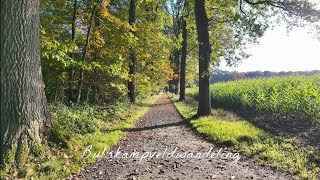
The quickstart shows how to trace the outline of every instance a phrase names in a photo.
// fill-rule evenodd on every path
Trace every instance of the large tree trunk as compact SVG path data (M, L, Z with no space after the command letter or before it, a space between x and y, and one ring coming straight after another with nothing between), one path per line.
M69 95L67 96L69 96L68 100L69 98L69 103L72 102L76 101L75 100L73 92L74 90L73 86L74 76L74 71L72 66L70 67L69 68ZM73 19L72 17L72 42L75 43L75 31L76 23L77 7L77 0L74 0ZM72 60L75 60L75 53L73 52L72 51L71 56Z
M130 58L131 62L129 64L129 76L130 80L128 82L128 95L131 103L135 103L136 101L135 83L135 79L134 77L136 73L136 59L135 54L132 48L131 47ZM131 0L130 2L129 15L129 24L133 26L136 21L136 4L135 0ZM131 33L134 35L136 34L132 31Z
M86 61L87 50L89 45L90 35L92 29L92 25L94 20L94 18L96 7L98 5L95 5L92 10L91 17L90 16L89 26L87 32L85 45L84 50L81 61L85 63ZM77 98L77 103L79 103L81 99L82 88L84 75L84 70L85 69L81 68L79 74L78 88L77 93L78 91Z
M187 33L186 24L186 20L183 20L182 23L182 36L183 40L182 43L181 56L180 73L180 95L179 100L181 101L185 100L185 95L186 77L186 67L187 49L187 38L188 40Z
M0 111L1 123L0 135L1 143L1 169L7 171L11 164L22 166L26 161L31 150L36 147L40 146L45 137L48 133L51 126L51 120L44 91L44 85L42 77L40 57L39 22L39 0L1 0L1 79L1 113Z
M197 114L199 116L205 116L211 114L211 110L210 89L210 85L209 81L210 77L209 73L210 59L210 48L211 50L209 39L208 24L208 20L205 7L205 0L195 0L195 16L196 20L197 32L199 44L199 98L198 100L199 102Z

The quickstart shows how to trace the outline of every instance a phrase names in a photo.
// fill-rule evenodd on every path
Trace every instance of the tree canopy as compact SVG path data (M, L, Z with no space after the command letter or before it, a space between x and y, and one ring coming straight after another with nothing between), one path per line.
M187 45L186 81L188 87L197 84L197 60L198 55L196 25L194 10L194 1L173 0L169 1L161 0L136 1L136 22L130 24L129 17L130 1L105 0L65 1L58 1L41 1L41 55L47 94L49 101L56 101L65 102L74 101L75 97L68 96L67 89L76 96L80 96L82 102L92 101L106 102L114 98L124 97L128 91L127 82L134 82L137 95L147 95L168 84L178 94L182 44L183 40L182 33L182 26L185 21L188 36ZM293 0L287 1L265 1L243 0L238 1L230 0L225 1L215 0L205 2L205 10L207 14L210 46L210 66L217 66L223 59L230 66L235 65L243 59L250 57L246 52L247 44L256 43L266 30L271 26L276 24L275 19L286 21L290 27L294 25L304 25L317 22L319 18L319 12L316 8L316 4L306 0L302 1ZM129 74L130 56L134 51L136 62L136 74ZM83 83L83 87L79 88L78 82ZM70 67L75 74L69 74ZM73 36L73 20L74 24L74 39Z

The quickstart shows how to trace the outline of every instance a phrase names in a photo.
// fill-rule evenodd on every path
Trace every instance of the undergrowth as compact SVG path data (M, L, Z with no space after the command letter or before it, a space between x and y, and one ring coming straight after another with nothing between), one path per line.
M53 115L53 123L52 134L45 148L41 149L35 150L34 157L29 157L27 164L23 167L19 169L12 169L4 178L11 179L17 178L48 179L60 179L79 172L86 163L93 162L97 160L92 156L86 159L81 158L85 149L92 144L91 154L95 154L109 148L115 144L123 137L126 130L134 127L135 122L140 118L155 101L158 97L158 94L148 99L143 102L139 102L135 104L123 103L119 103L114 105L104 106L74 105L71 108L61 104L51 104L50 108Z
M194 116L197 112L197 103L191 98L189 98L184 102L177 101L178 97L172 95L172 99L175 101L175 105L184 118L190 123L193 128L209 140L214 142L220 145L240 150L244 156L249 157L254 159L262 165L268 166L272 168L281 170L289 173L302 179L319 179L320 169L320 153L311 148L303 147L297 139L293 138L288 138L280 136L275 136L263 130L256 127L247 121L240 118L231 112L220 109L213 109L213 115L202 117L195 119Z

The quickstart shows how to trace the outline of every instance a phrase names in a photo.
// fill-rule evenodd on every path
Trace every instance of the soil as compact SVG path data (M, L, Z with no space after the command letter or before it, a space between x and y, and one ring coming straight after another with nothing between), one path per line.
M296 117L290 116L284 117L286 116L277 116L271 113L265 113L263 114L258 112L256 113L248 112L244 111L236 110L237 114L244 119L248 120L256 126L264 130L269 132L274 135L287 137L291 138L295 138L301 142L304 147L313 148L319 151L320 149L320 120L316 123L310 123L310 120L300 119Z
M88 165L80 174L72 176L71 179L129 179L133 180L154 179L195 179L199 180L208 179L295 179L290 175L267 168L259 165L253 160L240 156L239 162L235 162L236 154L233 149L222 148L209 142L196 133L179 114L169 97L164 94L148 111L140 120L133 129L128 130L126 137L122 139L119 143L111 148L108 154L103 158L98 159L97 162ZM143 159L135 158L115 158L115 153L119 147L121 154L117 157L121 157L125 153L139 152L140 158L142 154L153 153L158 153L164 156ZM175 155L203 153L208 152L212 147L211 155L214 153L218 154L220 149L220 154L212 157L196 158L173 158L168 154L177 148ZM220 155L228 154L235 158L226 158ZM113 152L113 158L111 158L110 152ZM166 154L163 153L167 149Z

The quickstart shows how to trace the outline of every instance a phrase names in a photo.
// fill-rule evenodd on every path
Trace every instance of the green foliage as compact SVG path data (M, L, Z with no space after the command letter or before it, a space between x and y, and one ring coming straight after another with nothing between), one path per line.
M320 95L319 97L320 86L319 82L320 78L319 74L311 77L300 76L284 77L278 77L262 79L257 79L243 80L225 83L217 83L211 86L211 99L214 106L237 110L244 110L260 112L267 112L272 113L278 117L288 117L302 120L302 121L306 120L314 122L319 121L320 115ZM197 97L197 89L189 90L189 94L194 97Z
M15 159L16 149L8 149L10 150L6 150L2 155L1 153L2 158L1 156L1 161L3 161L3 163L1 162L3 164L0 170L1 170L0 173L0 177L1 177L6 174L9 170L9 169L15 161Z
M41 51L42 67L46 90L47 99L51 102L68 102L71 100L68 96L69 83L71 83L71 89L77 94L77 84L80 77L80 69L84 70L83 84L81 101L92 104L97 103L101 104L123 98L127 93L127 84L128 80L136 82L137 92L138 97L142 98L155 92L165 85L171 74L171 69L169 61L169 52L172 42L164 32L170 19L168 13L164 11L165 1L147 1L139 2L137 8L137 14L139 17L139 22L132 26L128 22L128 16L129 6L128 1L112 1L106 0L101 3L98 1L77 1L77 8L75 32L75 39L73 43L72 38L72 21L74 6L74 1L41 1ZM133 49L137 57L136 76L129 76L130 53ZM89 27L92 10L95 4L97 4L91 31L89 35L89 42L84 61L83 59L88 27ZM72 69L74 73L71 80L69 70ZM136 35L132 35L131 31L134 31Z
M22 142L19 142L17 148L16 157L17 167L19 168L23 166L24 166L27 161L28 157L28 153L30 152L28 152L26 147L24 146L27 145Z
M242 151L245 156L253 158L263 165L274 167L272 168L283 170L293 175L297 175L302 179L313 179L315 180L319 178L320 168L320 163L315 161L315 159L319 159L319 153L313 149L304 147L296 138L288 138L280 136L274 136L254 126L247 121L243 120L230 112L219 109L213 109L213 115L196 119L192 118L195 113L196 115L197 109L196 104L193 98L188 98L186 102L177 101L175 104L178 110L198 132L206 137L210 140L223 146L227 146ZM172 98L177 99L177 96Z
M96 118L99 114L96 113L104 113L97 110L99 109L93 108L95 107L83 106L75 105L70 108L67 108L69 107L63 105L59 105L57 110L56 108L53 113L55 117L53 123L54 129L58 134L63 131L65 133L64 135L66 139L69 139L76 134L80 134L81 135L89 133L94 133L96 130L96 121L95 123ZM54 106L52 109L55 108Z
M49 161L45 163L44 163L41 168L40 171L43 172L53 172L61 170L61 165L54 161Z
M155 102L159 96L153 96L143 102L139 102L135 105L122 102L113 105L105 106L73 105L71 108L61 104L53 104L49 107L53 112L53 139L49 143L49 147L32 149L32 152L37 154L36 156L31 158L29 163L21 168L16 176L20 178L49 179L59 179L64 178L72 173L76 173L80 171L84 164L97 160L92 156L85 160L80 157L89 145L92 145L91 154L100 153L114 145L125 135L125 131L134 127L135 122L148 110L149 106L144 104L151 104Z

